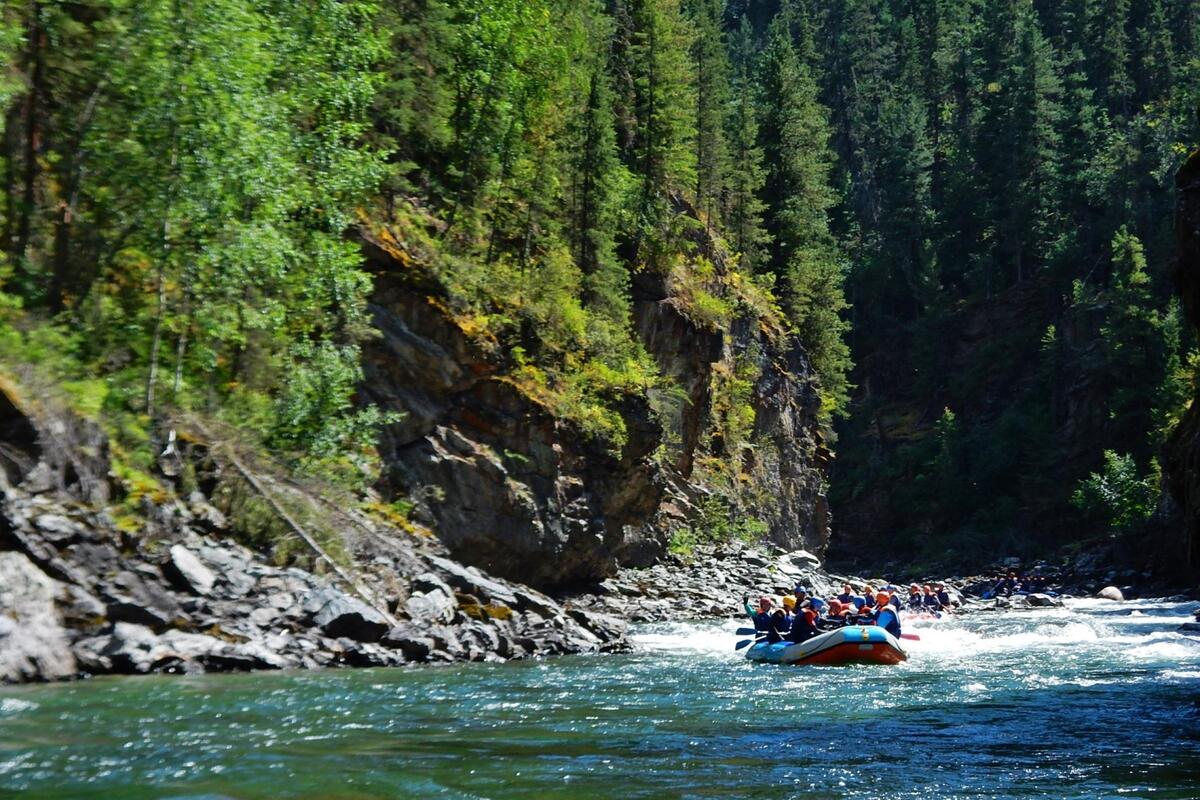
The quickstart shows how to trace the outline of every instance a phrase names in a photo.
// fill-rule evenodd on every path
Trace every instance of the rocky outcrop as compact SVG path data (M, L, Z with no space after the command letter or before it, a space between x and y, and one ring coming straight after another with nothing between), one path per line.
M199 491L188 497L143 498L136 528L128 517L116 525L107 505L88 501L112 493L106 460L75 452L51 433L72 424L70 415L28 414L8 392L0 392L3 469L0 473L0 682L62 679L86 674L217 671L511 659L624 648L624 626L586 615L539 592L455 563L439 542L358 518L363 535L347 539L352 573L362 580L348 582L273 563L268 555L235 542L244 534ZM220 463L207 463L205 470L221 470Z
M362 399L403 416L384 431L380 448L386 467L385 492L415 501L414 518L430 526L456 559L502 576L549 590L590 585L613 574L619 565L649 565L665 553L673 529L694 524L701 499L711 491L695 468L698 457L745 461L744 494L769 501L759 504L772 542L822 552L828 539L829 513L824 497L826 452L818 432L819 399L813 372L797 339L744 310L727 331L695 321L667 276L640 272L634 276L633 324L647 350L683 397L671 431L664 432L646 397L628 396L612 400L628 431L627 442L617 454L555 415L515 379L511 355L450 308L452 299L430 274L413 265L405 248L384 230L362 234L367 259L377 277L370 311L381 336L365 347ZM734 371L736 362L752 372L753 446L733 453L714 433L711 404L716 370ZM669 439L665 457L652 455Z
M1166 442L1163 453L1164 481L1182 513L1182 530L1170 532L1166 537L1164 562L1177 572L1182 572L1194 577L1200 574L1200 404L1194 400ZM1176 176L1177 198L1176 228L1177 250L1174 272L1175 281L1188 322L1200 330L1200 151L1193 152Z
M671 292L667 277L641 273L633 279L634 324L643 343L663 372L687 397L678 414L678 444L673 450L675 476L684 483L695 479L694 467L698 456L742 460L743 494L753 500L753 514L766 524L770 541L786 549L805 548L823 554L829 540L831 517L826 497L826 470L831 456L822 441L818 420L820 404L815 375L798 337L777 329L743 310L726 331L689 317L689 309ZM736 452L713 429L712 409L714 376L719 369L731 375L740 369L753 376L749 404L754 420L750 440L753 446ZM657 519L658 531L688 522L688 514L668 514Z
M367 258L378 274L370 311L381 336L364 350L363 398L402 417L384 431L379 449L386 465L384 481L391 493L416 499L415 517L433 528L455 558L502 576L545 588L598 581L616 569L617 554L653 514L663 491L656 466L648 459L661 437L644 398L627 397L620 410L628 432L628 444L616 455L555 415L502 371L505 355L483 337L470 335L446 305L445 291L414 270L404 268L405 254L385 237L366 239Z

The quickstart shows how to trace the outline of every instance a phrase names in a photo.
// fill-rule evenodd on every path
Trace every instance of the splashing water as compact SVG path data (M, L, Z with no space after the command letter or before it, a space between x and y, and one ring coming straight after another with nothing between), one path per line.
M951 617L905 626L921 640L904 642L911 659L895 667L785 667L749 664L733 647L740 622L659 624L638 629L636 654L422 669L94 680L77 684L0 689L0 797L77 798L376 798L414 797L517 798L825 798L1200 797L1200 639L1175 632L1196 604L1078 602L1064 609Z

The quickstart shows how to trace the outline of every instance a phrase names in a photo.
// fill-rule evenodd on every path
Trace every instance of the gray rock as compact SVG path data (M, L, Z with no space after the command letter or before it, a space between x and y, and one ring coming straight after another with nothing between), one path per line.
M107 616L112 620L156 627L165 627L182 618L184 613L174 598L159 585L148 582L133 571L127 570L118 574L111 583L103 587L100 593L107 604Z
M198 595L210 595L216 582L216 574L202 563L192 552L182 545L177 544L170 548L169 560L164 566L164 570L168 577L178 585L189 590Z
M1200 635L1200 622L1189 622L1181 625L1176 631L1189 635Z
M623 640L627 631L627 624L621 620L611 616L579 608L570 608L567 613L574 620L604 643L613 643Z
M0 551L0 683L39 680L55 680L69 677L77 671L76 661L70 649L55 603L64 594L62 585L42 573L24 554Z
M444 585L434 586L425 592L417 592L411 595L405 602L404 608L408 617L415 622L428 624L435 623L448 623L452 621L458 603L449 587Z
M1096 598L1106 599L1116 601L1123 601L1125 598L1120 589L1114 586L1106 586L1096 593Z
M822 562L817 556L805 550L798 550L782 555L779 560L781 566L786 565L801 569L819 569Z
M1037 607L1059 607L1063 606L1063 601L1059 598L1040 593L1032 593L1026 596L1026 600L1030 606Z
M330 587L313 591L305 601L304 608L312 617L314 623L328 635L334 637L345 637L361 642L376 642L389 630L389 624L380 613L363 602Z
M423 662L428 660L435 647L435 641L430 637L421 635L415 628L408 626L399 626L391 629L383 638L380 644L400 650L408 661Z
M445 578L452 587L462 592L477 595L487 603L505 605L514 608L517 604L517 599L512 589L508 586L485 576L477 569L463 566L447 559L431 556L428 560Z
M63 546L80 538L81 530L79 525L62 515L50 513L38 515L33 521L35 526L44 538L59 547Z

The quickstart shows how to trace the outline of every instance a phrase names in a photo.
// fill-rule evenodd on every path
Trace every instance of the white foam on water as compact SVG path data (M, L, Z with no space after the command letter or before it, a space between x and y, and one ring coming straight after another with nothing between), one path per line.
M657 652L696 653L712 655L733 653L736 642L751 637L739 636L735 633L736 627L749 627L748 620L745 625L726 624L721 626L699 624L677 623L656 627L652 630L634 634L631 639L639 649Z
M38 707L36 703L16 698L5 698L0 700L0 715L14 715L21 712L33 710Z
M1169 669L1161 673L1161 677L1169 679L1194 680L1200 679L1200 669Z

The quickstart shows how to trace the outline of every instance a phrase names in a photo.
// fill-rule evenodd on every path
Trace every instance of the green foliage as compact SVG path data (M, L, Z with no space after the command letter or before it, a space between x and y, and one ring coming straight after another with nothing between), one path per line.
M767 533L767 525L761 520L738 511L719 495L714 494L705 497L701 504L699 517L694 524L674 530L669 545L671 552L684 556L690 555L696 546L734 541L752 543L761 541Z
M68 391L85 413L110 417L113 430L154 430L165 416L188 409L221 414L237 398L260 397L246 426L301 454L311 446L325 453L370 417L351 409L352 379L327 382L321 413L301 413L292 377L318 373L331 378L326 353L334 351L351 366L358 361L357 344L368 331L365 300L369 285L357 247L344 236L356 209L384 176L381 152L365 145L369 110L378 80L372 66L382 53L371 4L328 0L246 3L220 0L181 4L172 0L96 1L82 4L30 3L25 11L7 7L0 21L0 55L20 49L0 91L6 119L18 123L7 129L3 157L10 181L2 217L13 271L6 288L31 314L22 324L46 336L59 329L39 320L56 313L78 336L55 356ZM151 444L124 442L132 453Z
M1159 495L1161 478L1157 462L1152 460L1149 471L1143 475L1132 457L1107 449L1104 453L1104 464L1101 472L1094 472L1081 482L1071 498L1073 505L1088 516L1101 520L1111 531L1123 533L1133 530L1147 520L1154 513Z

